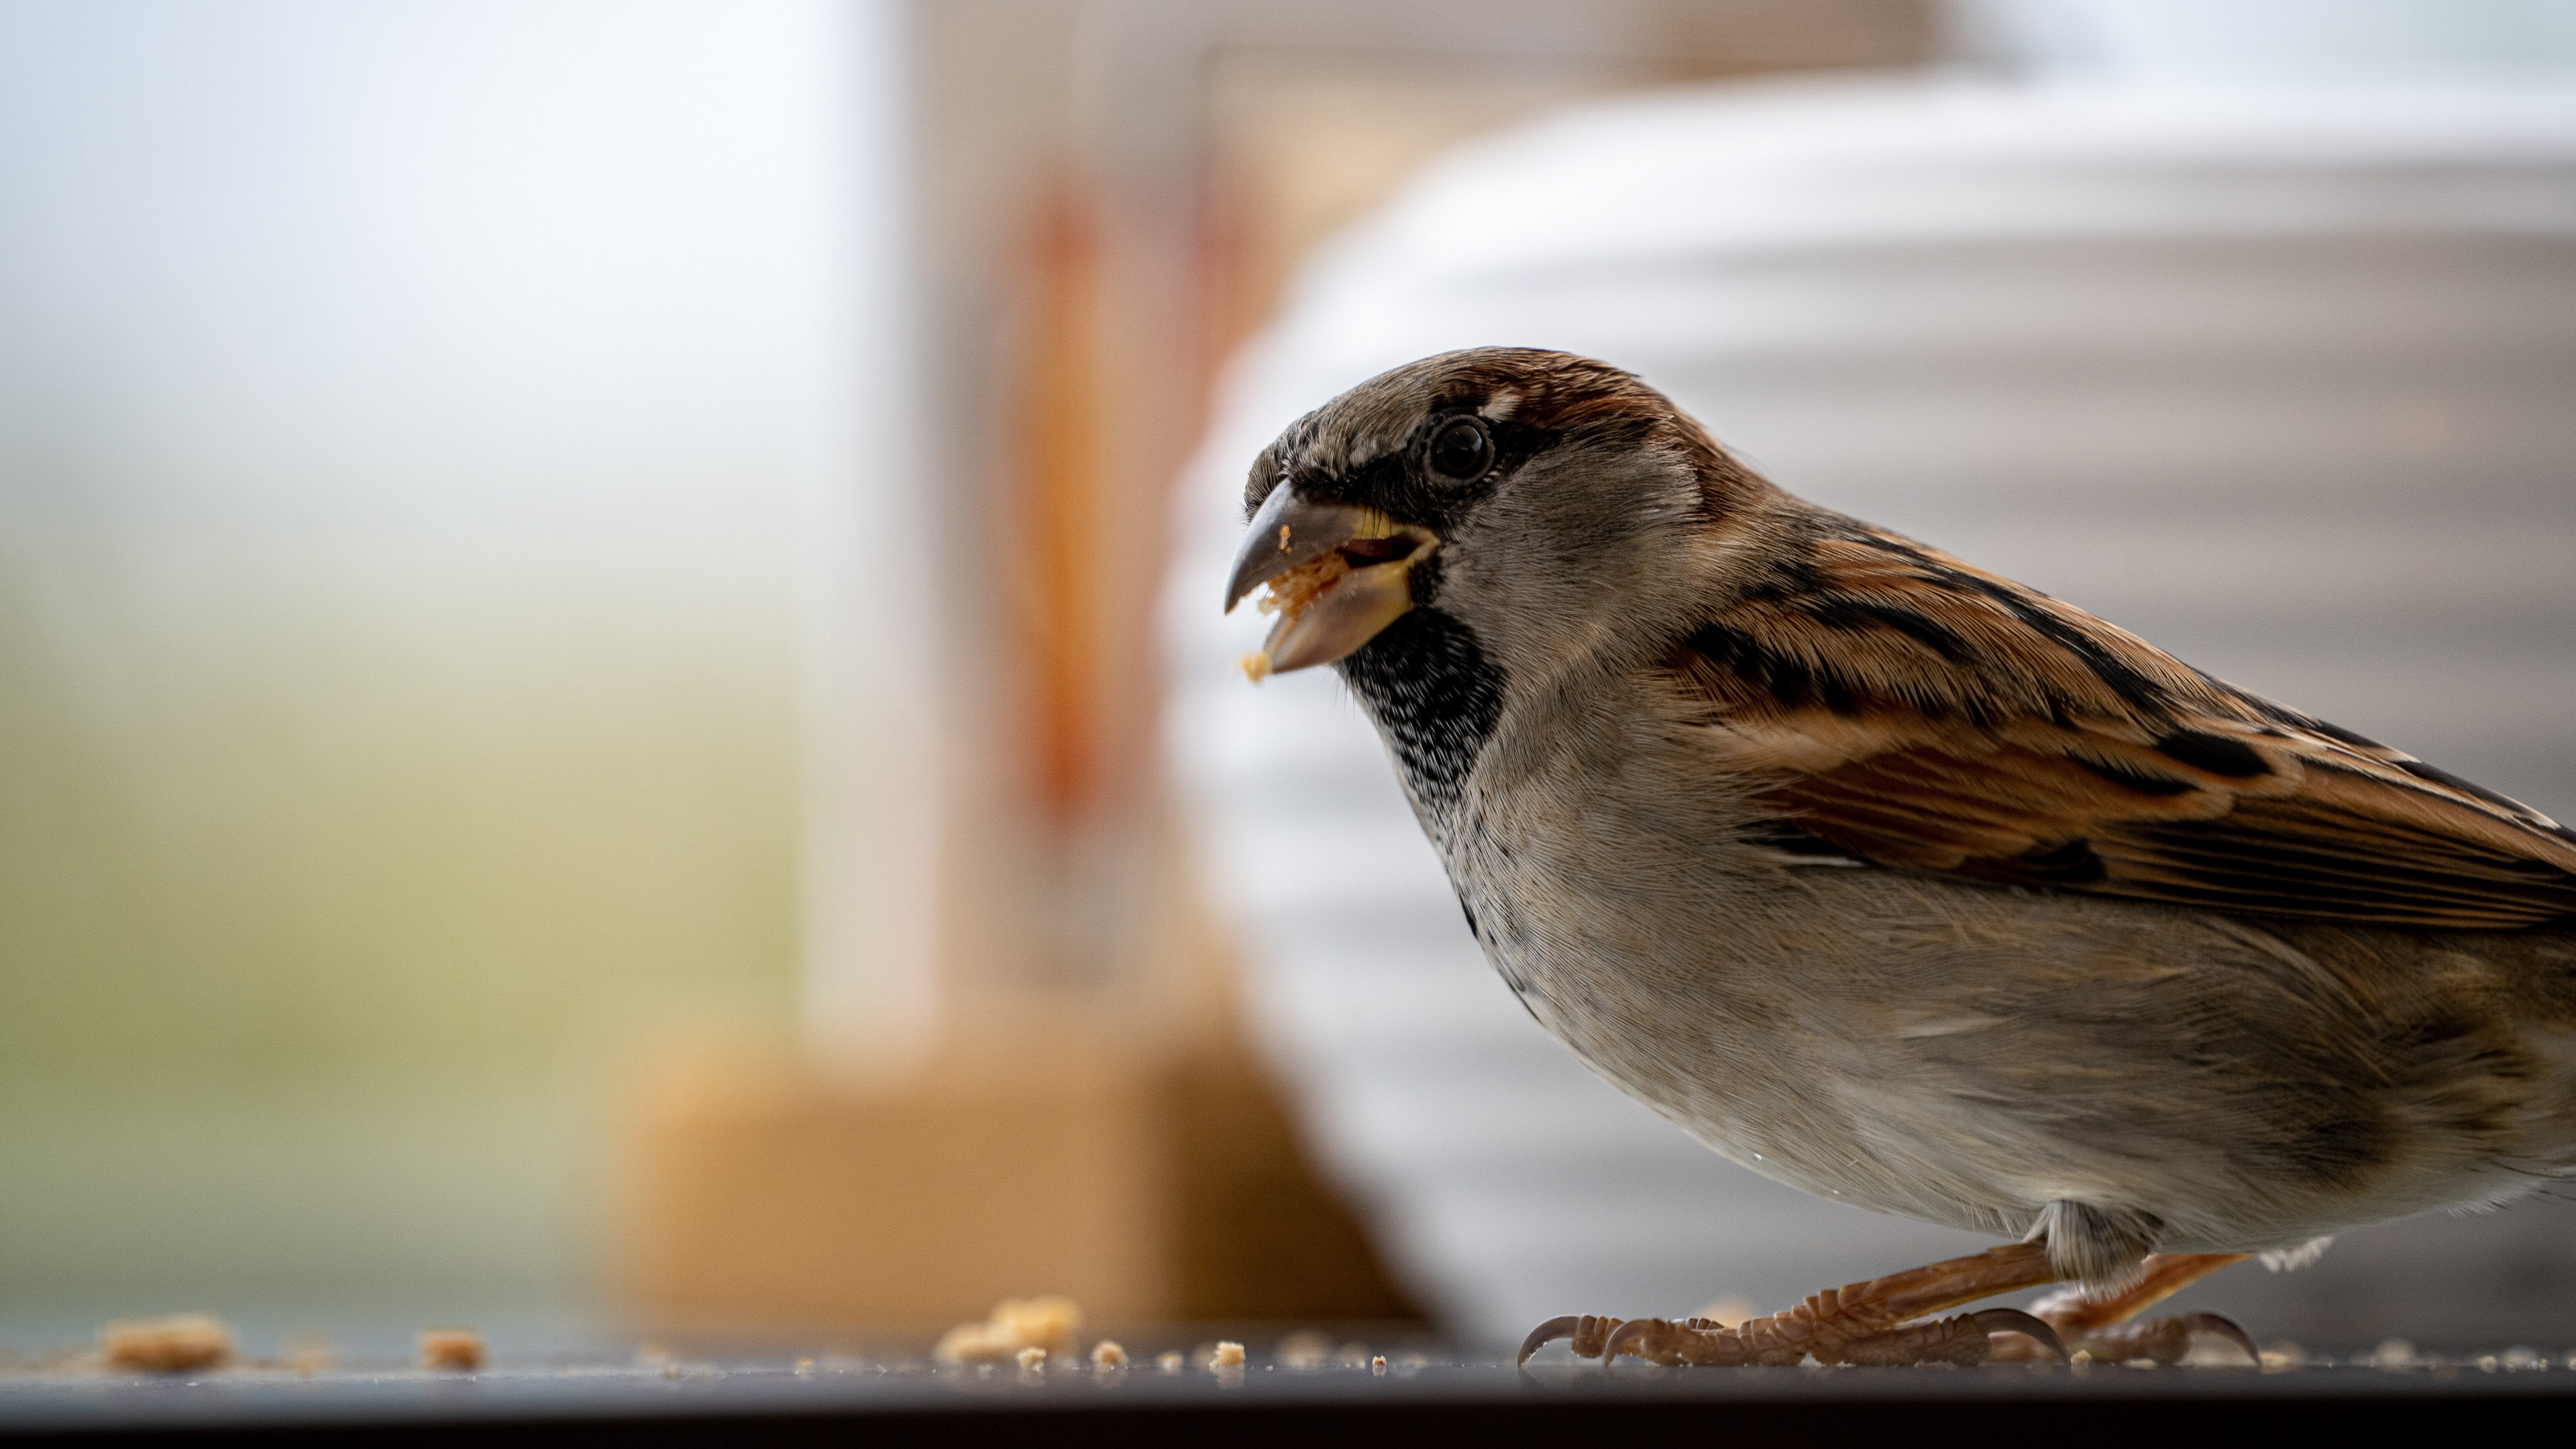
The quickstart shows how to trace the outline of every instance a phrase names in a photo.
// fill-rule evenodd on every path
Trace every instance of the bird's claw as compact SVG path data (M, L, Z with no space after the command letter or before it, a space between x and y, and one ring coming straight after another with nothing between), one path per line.
M2021 1310L2009 1308L1993 1308L1979 1311L1969 1316L1974 1324L1989 1335L2006 1332L2023 1335L2045 1349L2059 1362L2067 1362L2071 1355L2054 1327L2041 1318Z
M2126 1362L2144 1359L2166 1367L2184 1362L2198 1341L2210 1338L2228 1343L2243 1353L2248 1365L2260 1366L2260 1352L2247 1331L2224 1315L2202 1312L2070 1332L2071 1347L2100 1362Z
M2237 1347L2246 1356L2248 1363L2260 1367L2262 1360L2261 1353L2249 1334L2236 1322L2222 1315L2204 1312L2185 1315L2180 1319L2189 1334L2196 1335L2204 1333L2223 1339Z
M1524 1366L1540 1347L1559 1339L1572 1339L1572 1353L1579 1358L1607 1357L1605 1342L1623 1323L1615 1317L1592 1315L1562 1315L1548 1320L1530 1332L1519 1349L1516 1364Z
M2015 1308L1993 1308L1937 1320L1928 1319L1876 1334L1844 1346L1836 1362L1864 1366L1911 1366L1942 1363L1970 1368L1998 1357L1995 1334L2019 1334L2063 1363L2069 1357L2055 1330L2043 1320Z

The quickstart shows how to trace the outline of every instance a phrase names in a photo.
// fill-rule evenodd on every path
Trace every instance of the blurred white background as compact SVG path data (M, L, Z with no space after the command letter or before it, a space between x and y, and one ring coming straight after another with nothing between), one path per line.
M887 5L113 0L0 2L0 1308L142 1311L189 1299L280 1310L386 1299L471 1313L569 1311L596 1298L600 1064L666 1018L780 1018L797 992L799 819L817 817L833 879L808 907L822 924L893 899L872 924L899 943L919 872L836 844L900 755L908 696L887 684L918 625L902 555L859 569L857 530L911 517L896 314L902 183L898 19Z

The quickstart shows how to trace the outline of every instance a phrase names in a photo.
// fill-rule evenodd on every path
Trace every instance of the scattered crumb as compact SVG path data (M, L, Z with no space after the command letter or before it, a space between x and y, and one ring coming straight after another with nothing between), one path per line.
M798 1358L794 1363L792 1370L795 1376L802 1378L809 1378L815 1375L816 1369L815 1359L809 1358Z
M1369 1363L1369 1369L1374 1376L1384 1377L1388 1371L1388 1361L1383 1355L1373 1356Z
M1024 1371L1033 1371L1042 1367L1047 1358L1047 1351L1043 1348L1031 1346L1020 1349L1014 1358L1018 1367Z
M945 1364L991 1363L1016 1357L1023 1349L1036 1348L1069 1356L1076 1352L1075 1338L1083 1322L1082 1310L1072 1299L1061 1296L1003 1300L984 1322L959 1324L942 1337L933 1351L933 1360Z
M417 1356L420 1367L431 1370L470 1372L482 1368L486 1361L486 1346L482 1335L476 1330L460 1328L422 1330L417 1337Z
M2509 1372L2544 1370L2550 1365L2547 1355L2526 1345L2516 1345L2505 1350L2501 1356L2502 1367Z
M1181 1372L1185 1365L1185 1356L1180 1350L1168 1350L1158 1355L1155 1362L1159 1371L1169 1374Z
M297 1334L286 1339L283 1352L283 1366L299 1375L308 1377L335 1368L337 1360L336 1351L326 1339L313 1334Z
M233 1340L230 1328L212 1315L182 1314L144 1320L126 1320L109 1323L99 1331L99 1346L103 1362L110 1369L146 1372L180 1372L220 1366L233 1357Z
M1241 1368L1246 1360L1245 1349L1241 1343L1230 1341L1219 1341L1215 1346L1210 1362L1212 1368Z
M1283 1336L1274 1346L1273 1355L1279 1367L1296 1372L1319 1370L1328 1366L1333 1356L1333 1341L1321 1332L1299 1331Z
M1097 1369L1113 1369L1126 1367L1127 1355L1122 1346L1115 1341L1101 1340L1091 1351L1090 1362Z
M2401 1338L2392 1338L2384 1341L2368 1354L2357 1361L2384 1370L2396 1371L2411 1369L2421 1366L2423 1361L2412 1344Z
M2280 1371L2305 1366L2309 1361L2306 1350L2296 1342L2283 1340L2263 1348L2259 1355L2260 1366L2267 1371Z

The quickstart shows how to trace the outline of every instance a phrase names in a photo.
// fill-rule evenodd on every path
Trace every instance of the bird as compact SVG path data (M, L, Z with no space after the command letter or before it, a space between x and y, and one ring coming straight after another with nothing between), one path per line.
M2220 1316L2138 1317L2183 1285L2250 1256L2296 1264L2346 1229L2430 1209L2495 1206L2576 1171L2576 834L2539 812L2392 748L2217 679L2069 603L1782 490L1631 372L1570 353L1494 346L1428 356L1365 381L1289 425L1251 464L1226 609L1259 590L1278 617L1247 675L1333 666L1374 726L1488 963L1536 1022L1608 1082L1727 1159L1818 1196L2001 1239L1986 1252L1848 1284L1743 1324L1568 1314L1538 1326L1520 1352L1570 1338L1577 1354L1691 1364L1972 1362L2075 1353L2172 1361L2213 1338L2255 1353L2246 1331ZM2053 1284L2032 1309L1939 1314L2011 1290Z

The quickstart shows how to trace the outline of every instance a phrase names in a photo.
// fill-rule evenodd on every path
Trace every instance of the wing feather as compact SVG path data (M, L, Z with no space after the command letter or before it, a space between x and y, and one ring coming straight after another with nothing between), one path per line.
M1865 863L2007 885L2049 888L2225 910L2409 927L2504 930L2576 926L2576 837L2543 814L2374 742L2218 682L2084 612L1896 536L1833 519L1778 584L1733 600L1668 659L1715 764L1751 783L1765 841L1791 830Z

